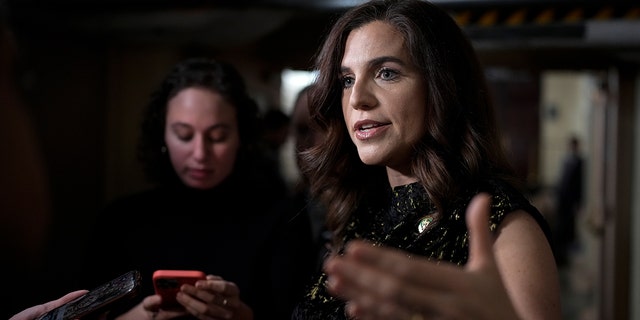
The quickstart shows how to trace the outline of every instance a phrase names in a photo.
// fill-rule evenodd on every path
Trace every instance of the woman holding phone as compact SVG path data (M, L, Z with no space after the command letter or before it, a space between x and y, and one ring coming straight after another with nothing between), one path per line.
M148 175L156 185L153 189L119 199L108 206L98 219L91 243L86 275L92 279L107 278L126 269L139 269L143 280L141 297L127 308L113 311L110 316L122 319L222 318L227 319L280 319L289 317L295 301L302 293L302 287L315 263L310 225L307 215L296 215L286 190L276 188L267 173L255 169L262 157L257 151L258 106L247 92L243 79L233 66L213 59L193 58L181 62L174 66L151 97L144 114L138 153ZM152 273L158 269L199 270L207 274L206 279L182 286L174 298L183 307L175 311L161 308L161 296L153 294Z

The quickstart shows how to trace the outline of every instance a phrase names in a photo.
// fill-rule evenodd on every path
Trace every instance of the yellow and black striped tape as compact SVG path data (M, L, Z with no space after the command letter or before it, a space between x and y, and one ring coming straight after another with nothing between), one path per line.
M592 7L522 7L474 9L464 9L450 10L451 14L460 26L464 27L473 26L483 27L502 26L512 26L566 24L577 24L592 20L602 21L611 20L636 20L640 19L640 5L636 6L610 6Z

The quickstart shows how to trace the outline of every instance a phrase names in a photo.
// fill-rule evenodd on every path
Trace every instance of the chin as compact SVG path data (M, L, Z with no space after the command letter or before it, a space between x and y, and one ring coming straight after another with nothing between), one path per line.
M212 182L192 181L185 183L188 187L195 189L204 190L210 189L216 186L216 184Z
M360 159L364 164L369 165L384 165L381 158L373 156L369 156L360 154Z

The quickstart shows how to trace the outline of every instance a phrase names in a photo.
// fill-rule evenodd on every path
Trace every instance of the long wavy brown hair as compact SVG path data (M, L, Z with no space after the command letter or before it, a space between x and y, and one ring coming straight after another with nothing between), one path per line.
M502 146L484 74L470 41L446 11L428 2L417 0L374 0L350 9L337 19L316 56L316 69L320 72L310 95L310 113L313 120L326 134L326 138L317 146L302 153L304 160L303 170L310 178L312 192L327 204L327 226L334 234L334 245L339 248L344 229L351 215L361 204L373 204L390 187L384 166L366 166L361 160L345 126L341 102L343 88L340 79L340 69L346 41L351 31L374 21L380 21L390 24L402 34L413 64L419 69L425 80L427 96L424 106L427 110L424 122L426 133L414 147L411 163L413 173L424 187L437 209L437 215L443 215L461 190L485 179L498 178L510 181L515 179Z

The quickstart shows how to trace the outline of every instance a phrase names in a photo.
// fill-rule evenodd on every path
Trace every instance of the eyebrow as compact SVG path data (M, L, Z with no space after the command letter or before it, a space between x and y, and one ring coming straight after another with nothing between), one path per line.
M392 62L397 63L403 66L407 64L402 60L396 57L392 56L380 56L382 57L377 57L369 61L368 64L369 67L375 67L381 65L386 62ZM351 68L345 66L341 66L340 71L343 72L347 72L351 70Z
M215 124L207 128L204 130L208 132L216 129L228 129L232 127L228 124L224 123L218 123L220 124ZM171 128L181 128L186 127L191 129L193 126L187 123L180 122L176 122L171 124Z

